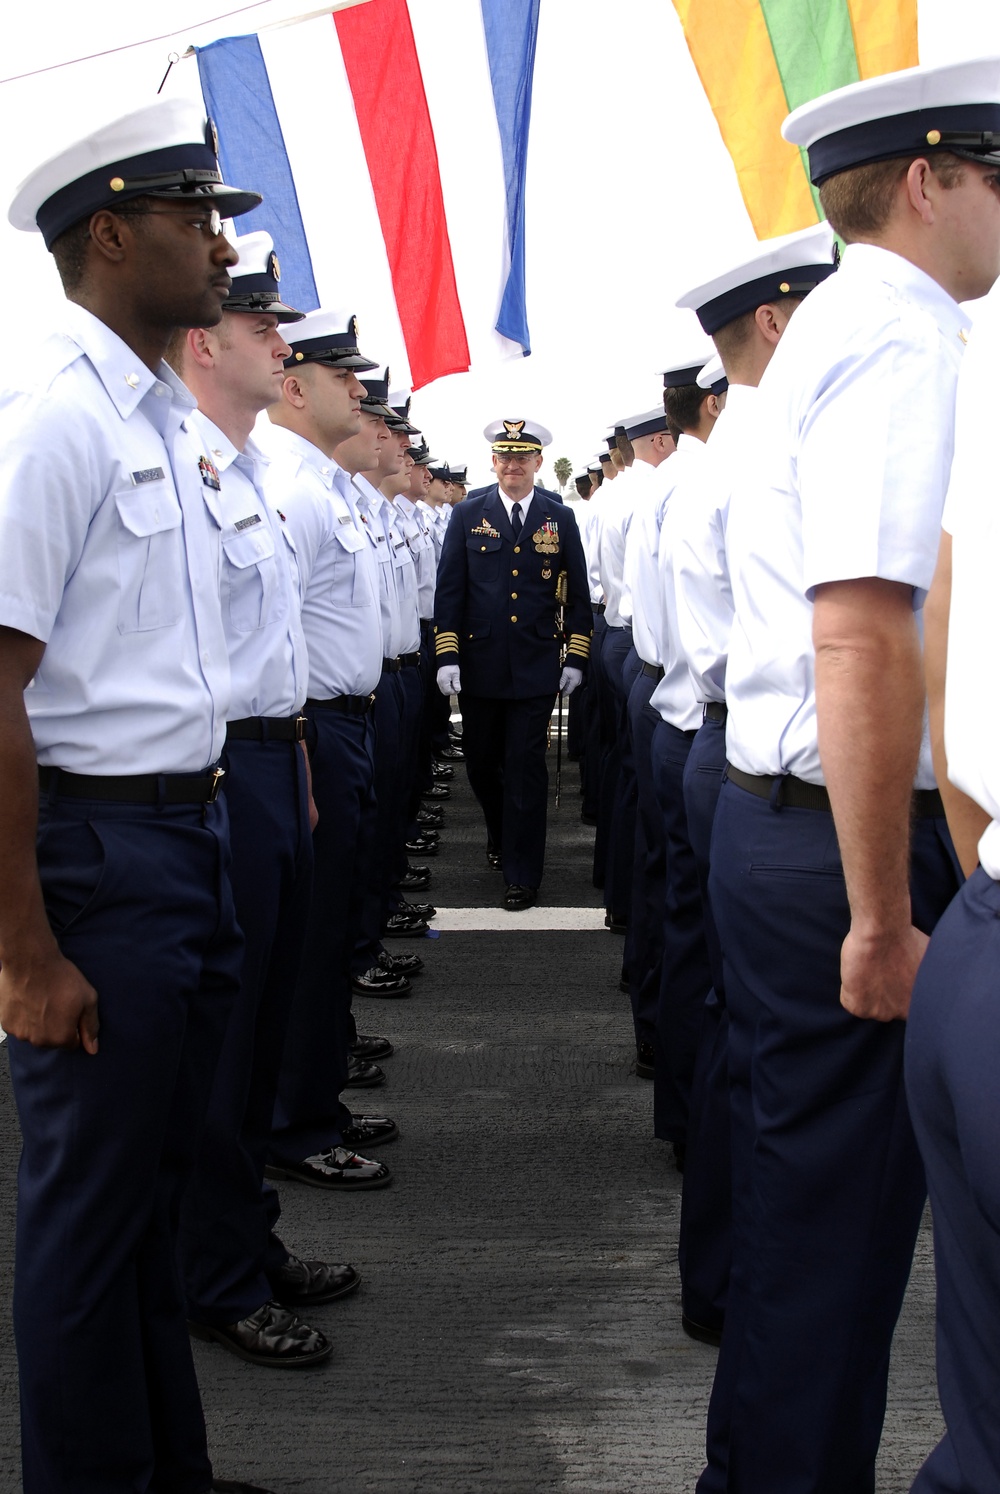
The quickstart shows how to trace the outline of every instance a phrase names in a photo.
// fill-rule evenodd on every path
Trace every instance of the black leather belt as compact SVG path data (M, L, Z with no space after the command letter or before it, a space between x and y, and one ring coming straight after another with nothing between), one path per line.
M663 666L657 665L642 661L642 673L647 676L659 681L663 679L665 671Z
M603 615L606 610L606 604L602 602L600 603L591 603L593 615Z
M213 766L198 774L174 774L118 776L79 775L59 768L42 766L38 769L40 789L57 797L153 805L214 804L226 773L221 767Z
M226 735L228 740L272 741L295 742L303 740L305 735L306 719L302 714L292 717L275 718L263 717L244 718L227 723Z
M423 629L433 627L434 622L434 618L420 618L420 627Z
M758 797L771 800L773 793L775 805L831 812L831 806L826 786L812 784L793 776L749 775L727 763L724 776L742 789ZM912 797L912 812L915 818L940 818L944 816L944 808L939 790L914 790Z
M399 672L402 666L399 658L384 658L382 660L382 672L394 673Z
M351 696L343 696L326 699L319 699L309 698L306 702L307 707L332 710L351 716L364 716L371 711L375 698L374 692L368 695L359 697Z
M726 722L728 715L728 705L724 702L708 701L703 707L703 722L710 721L722 724Z
M421 659L419 652L404 654L400 656L399 660L400 664L403 668L418 667Z

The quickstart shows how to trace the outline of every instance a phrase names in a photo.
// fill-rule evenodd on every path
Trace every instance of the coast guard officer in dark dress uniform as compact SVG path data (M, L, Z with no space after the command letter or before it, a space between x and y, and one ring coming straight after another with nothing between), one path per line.
M15 227L42 232L69 298L57 334L38 343L0 397L0 677L2 692L0 831L0 1005L22 1133L14 1319L20 1374L23 1488L29 1494L109 1494L247 1486L214 1484L175 1260L177 1208L193 1158L243 954L228 881L228 821L218 765L230 703L230 672L219 597L220 527L206 499L204 436L193 428L194 400L162 359L174 327L218 323L236 259L219 219L250 211L261 198L223 185L212 130L198 107L174 99L143 108L98 130L39 167L21 186L9 213Z
M462 693L463 744L469 781L485 813L490 852L500 854L505 884L503 906L513 912L534 904L543 871L547 799L546 730L558 690L570 694L581 682L589 651L591 619L586 561L573 513L534 486L543 448L552 439L542 426L523 420L505 420L489 425L484 433L491 442L497 483L466 498L453 512L441 554L435 602L437 681L443 695ZM558 620L560 578L565 573L566 664L561 668L561 640Z

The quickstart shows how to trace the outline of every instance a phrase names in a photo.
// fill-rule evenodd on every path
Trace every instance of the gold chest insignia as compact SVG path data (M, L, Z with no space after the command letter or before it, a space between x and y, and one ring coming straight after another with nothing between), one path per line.
M542 527L535 531L532 537L534 547L537 553L545 555L553 555L559 552L559 543L558 526L556 522L551 520L546 520Z

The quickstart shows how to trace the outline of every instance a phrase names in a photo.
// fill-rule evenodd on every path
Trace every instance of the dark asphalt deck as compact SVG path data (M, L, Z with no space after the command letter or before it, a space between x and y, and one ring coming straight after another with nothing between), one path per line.
M333 1359L314 1371L270 1371L243 1364L215 1345L195 1344L213 1456L220 1476L248 1478L282 1494L528 1494L550 1490L610 1494L690 1494L702 1462L704 1416L716 1356L681 1333L675 1261L680 1180L650 1128L651 1086L635 1078L628 1003L616 988L623 941L605 932L525 932L514 914L501 932L450 933L415 946L427 964L409 1001L358 1001L361 1030L387 1033L397 1045L383 1089L356 1093L361 1111L394 1115L403 1136L380 1154L396 1173L391 1188L345 1199L291 1184L282 1187L284 1239L296 1253L355 1262L365 1278L356 1296L314 1311L313 1318L336 1341ZM896 1346L878 1494L903 1494L941 1428L933 1375L933 1289L929 1230L925 1228ZM459 767L430 895L442 907L493 907L502 889L499 874L487 871L479 813ZM589 882L593 832L580 824L575 768L567 768L562 809L550 815L550 844L543 898L547 905L596 908L600 898ZM0 1289L4 1324L9 1325L17 1132L6 1062L0 1066ZM0 1494L18 1490L16 1360L8 1326L0 1342Z

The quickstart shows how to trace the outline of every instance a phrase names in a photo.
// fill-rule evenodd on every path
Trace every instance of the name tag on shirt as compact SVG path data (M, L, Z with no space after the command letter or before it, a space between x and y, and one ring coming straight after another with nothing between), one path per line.
M236 522L234 526L237 532L245 530L261 523L262 519L260 514L255 513L241 520Z
M162 466L134 471L130 474L132 485L136 487L152 482L165 480L165 474Z

